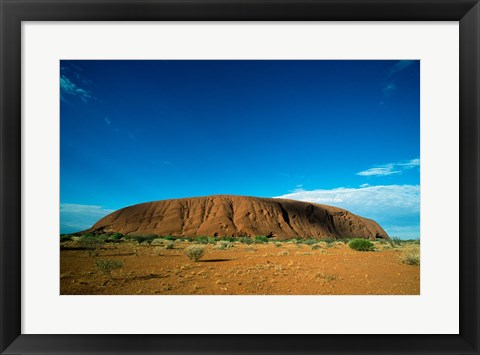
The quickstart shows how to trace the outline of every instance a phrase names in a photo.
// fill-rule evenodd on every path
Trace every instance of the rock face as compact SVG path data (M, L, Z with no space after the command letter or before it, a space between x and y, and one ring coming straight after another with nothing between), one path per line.
M372 239L380 238L389 239L388 235L375 221L361 217L339 208L330 206L284 199L263 198L226 195L215 195L213 196L164 200L134 205L116 211L101 219L85 232L94 233L121 233L125 235L147 235L196 237L201 236L250 236L265 235L279 239L302 238L333 238L337 239L354 237Z

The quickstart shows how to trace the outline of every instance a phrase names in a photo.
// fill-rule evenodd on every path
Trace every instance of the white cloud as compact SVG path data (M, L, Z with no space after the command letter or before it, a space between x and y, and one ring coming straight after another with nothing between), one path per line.
M103 208L102 206L76 204L60 203L60 225L61 233L74 233L91 227L95 222L114 211L112 210Z
M111 126L112 121L107 117L104 117L104 120L108 127L112 127Z
M390 163L376 166L371 168L364 171L359 172L355 175L364 176L386 176L391 175L400 174L415 167L420 166L420 159L412 159L412 160L395 163Z
M397 213L408 214L414 212L418 213L420 206L420 189L419 185L382 185L378 186L371 186L356 188L337 188L329 190L320 189L307 191L308 190L300 190L284 195L275 198L285 198L322 204L330 202L337 202L336 206L350 210L355 213L368 217L373 212L376 214L382 214L386 209L393 210Z
M364 176L386 176L391 175L398 174L401 172L399 171L395 171L394 168L393 164L387 164L383 166L375 168L371 168L367 170L357 173L357 175Z
M404 166L408 168L412 168L418 166L420 166L420 159L416 158L418 159L413 159L405 162L397 163L396 165L400 166Z
M403 239L414 238L410 235L419 234L420 198L420 185L382 185L380 186L367 186L356 188L337 188L329 190L320 189L307 191L305 190L297 190L291 193L276 197L336 206L347 210L360 216L373 219L378 223L392 236L397 235ZM410 228L409 232L405 229L400 228Z

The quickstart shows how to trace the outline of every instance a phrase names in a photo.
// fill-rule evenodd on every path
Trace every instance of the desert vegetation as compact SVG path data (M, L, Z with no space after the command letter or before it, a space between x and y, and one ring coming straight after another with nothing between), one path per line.
M355 239L301 238L279 239L265 236L243 237L221 236L186 237L164 236L127 236L116 234L61 235L60 239L61 259L61 294L415 294L419 294L420 242L416 240L381 239L377 240Z
M205 251L204 247L200 246L190 246L185 249L185 255L191 260L195 261L199 261L202 256L203 256Z
M109 276L111 280L113 277L112 272L113 270L121 268L123 266L123 262L118 260L106 259L97 259L95 262L97 269L102 273Z
M348 245L351 248L358 251L373 251L375 248L374 244L370 241L369 240L356 238L351 240Z

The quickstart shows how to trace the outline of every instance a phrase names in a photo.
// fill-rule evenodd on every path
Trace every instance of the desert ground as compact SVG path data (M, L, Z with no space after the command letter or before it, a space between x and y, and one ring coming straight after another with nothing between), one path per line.
M274 240L251 242L204 240L204 245L194 240L171 240L160 238L145 241L122 238L111 242L86 243L83 237L69 237L60 242L60 290L62 295L418 295L420 291L419 241L404 242L374 241L374 251L358 251L351 248L347 241L322 241L302 240L278 241ZM193 246L203 249L204 255L196 262L185 255Z

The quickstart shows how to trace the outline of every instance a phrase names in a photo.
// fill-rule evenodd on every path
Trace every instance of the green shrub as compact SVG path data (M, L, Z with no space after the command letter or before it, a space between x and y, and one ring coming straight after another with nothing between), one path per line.
M199 244L208 244L208 238L205 236L201 236L196 238L195 242Z
M150 235L142 236L138 235L134 235L132 236L128 236L124 238L128 240L133 240L138 242L140 244L145 243L149 244L154 240L159 238L158 236L154 235Z
M62 242L71 241L72 239L72 235L65 234L61 234L63 235L60 235L60 241Z
M163 239L171 241L175 241L177 238L173 236L164 236Z
M110 276L108 277L113 278L112 273L113 270L123 267L123 262L118 260L110 259L100 259L96 260L96 266L98 270L104 274Z
M330 237L325 237L327 238L323 238L322 241L328 244L333 244L331 243L335 242L335 239L334 239Z
M218 239L221 241L225 241L233 243L234 242L238 241L238 238L235 237L223 236Z
M205 250L203 246L190 246L185 249L185 255L191 260L195 261L195 262L199 261L204 254Z
M252 244L253 243L253 239L252 239L248 237L242 237L238 238L238 240L240 243L248 244Z
M360 251L373 251L374 249L374 244L370 241L366 239L357 238L352 240L349 243L349 247L355 250Z
M97 256L101 247L103 243L103 240L98 238L92 237L82 237L78 242L81 247L86 250L90 257L91 256Z
M309 245L313 245L319 243L319 241L315 239L307 239L303 241L303 243Z
M264 236L255 236L254 239L254 243L268 243L268 237Z
M174 242L170 240L167 240L166 244L165 245L165 249L174 249Z
M196 238L196 242L199 244L216 244L217 241L216 238L204 236L201 236Z
M281 247L282 245L283 244L279 242L275 242L274 245L276 247Z
M110 238L115 241L118 241L124 237L123 234L119 233L115 233L111 235Z
M312 245L311 246L312 250L316 250L321 249L321 246L318 244L314 244Z

